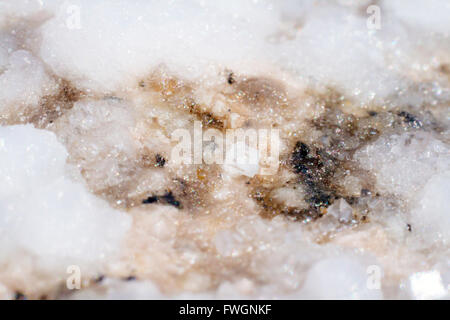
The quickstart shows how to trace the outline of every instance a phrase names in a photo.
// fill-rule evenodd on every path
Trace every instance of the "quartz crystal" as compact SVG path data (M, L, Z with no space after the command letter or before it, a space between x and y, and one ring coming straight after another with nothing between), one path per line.
M144 0L0 0L0 298L59 299L160 299L449 299L450 275L450 2L446 0L381 0L377 1L307 0L148 1ZM238 147L255 162L225 161L228 153ZM227 141L229 132L246 132L245 140Z

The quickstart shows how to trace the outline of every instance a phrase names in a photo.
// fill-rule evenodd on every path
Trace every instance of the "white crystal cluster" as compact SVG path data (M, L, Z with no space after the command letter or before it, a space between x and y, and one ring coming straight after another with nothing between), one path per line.
M450 18L450 3L445 0L412 0L374 1L380 19L374 27L370 1L335 0L227 1L68 0L0 0L0 299L24 295L31 298L175 298L394 299L448 299L450 279ZM171 160L172 134L177 127L191 130L196 119L213 128L276 128L280 130L280 165L276 176L260 176L256 166L180 165ZM81 290L65 287L70 265L81 269ZM312 147L299 159L292 166L292 151L299 140ZM325 193L331 194L327 205L313 203ZM368 122L368 139L361 128ZM318 216L297 217L312 211Z
M67 150L57 140L53 133L35 129L30 125L24 126L12 126L0 128L0 175L2 183L0 194L0 234L2 240L0 258L2 270L9 270L12 274L2 275L2 280L7 284L21 278L28 273L39 274L39 281L65 277L67 268L72 265L76 265L86 271L94 274L105 262L118 253L121 241L130 225L130 218L123 213L112 209L102 200L89 193L83 183L74 181L70 175L66 166Z

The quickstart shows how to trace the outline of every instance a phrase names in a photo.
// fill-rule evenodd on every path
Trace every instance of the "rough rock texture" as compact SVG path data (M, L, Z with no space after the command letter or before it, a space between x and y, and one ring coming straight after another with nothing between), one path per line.
M450 4L446 0L346 1L342 0L268 1L114 1L0 0L0 298L217 298L434 299L449 298L450 264L450 217L448 207L450 184ZM201 123L204 132L226 135L228 129L279 129L279 154L275 173L263 174L262 168L274 159L258 155L256 164L207 163L221 151L218 140L201 142L203 163L179 164L174 156L177 129L185 129L195 137L195 125ZM65 285L73 266L81 268L81 288L74 290ZM371 28L371 3L381 11L379 28Z

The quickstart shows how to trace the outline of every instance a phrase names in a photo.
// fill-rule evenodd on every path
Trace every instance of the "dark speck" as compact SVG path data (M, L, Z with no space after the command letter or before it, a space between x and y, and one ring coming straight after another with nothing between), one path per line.
M369 116L373 117L377 115L378 113L374 111L370 111L368 112Z
M22 293L20 292L16 292L15 295L14 299L17 300L27 300L26 296Z
M156 154L156 165L154 166L159 167L164 167L165 163L166 163L166 159L159 154Z
M161 199L165 201L165 202L178 208L180 207L180 202L176 200L171 191L170 191L161 197Z
M232 85L233 84L235 83L234 74L232 72L228 74L227 80L228 84Z
M142 204L149 204L157 202L168 204L173 206L177 208L181 208L181 203L177 200L176 199L171 191L164 193L164 195L160 196L154 195L155 196L150 196L142 201Z
M304 173L306 174L308 170L308 166L309 162L308 155L310 151L309 147L304 143L302 142L297 142L297 143L292 155L292 162L297 173Z
M294 157L299 160L302 160L309 154L310 150L309 148L306 144L302 142L298 142L294 151Z
M404 122L410 125L411 127L418 128L422 127L422 124L420 120L419 120L413 115L405 111L402 111L397 114L397 115L404 118Z
M325 206L326 208L330 203L331 197L327 194L319 192L320 193L315 194L312 198L309 199L310 203L311 201L315 207L321 207Z
M407 224L407 230L410 232L412 232L412 228L411 224Z
M126 281L135 281L136 279L136 277L134 276L129 276L124 279Z
M149 196L148 198L143 200L142 203L145 204L149 204L154 203L158 201L158 197L156 196Z
M101 275L96 278L94 280L95 283L99 283L103 281L105 278L105 276L103 275Z
M314 155L308 145L298 140L291 156L291 162L296 173L300 174L302 183L306 186L307 190L311 195L307 200L314 208L327 207L332 199L332 192L329 191L325 184L327 178L325 170L323 170L324 165L320 155Z

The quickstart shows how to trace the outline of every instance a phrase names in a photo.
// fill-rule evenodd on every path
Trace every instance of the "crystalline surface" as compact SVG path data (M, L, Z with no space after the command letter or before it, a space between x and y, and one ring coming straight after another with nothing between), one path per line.
M95 274L105 261L118 253L118 247L130 224L129 218L124 213L111 209L105 201L98 199L87 191L83 184L72 181L66 172L66 164L67 150L57 140L53 133L35 129L29 126L13 126L0 128L0 174L2 185L0 192L0 206L1 210L0 233L2 238L0 259L2 268L0 279L13 285L17 275L11 273L18 265L23 277L35 277L43 281L47 280L50 286L55 279L65 275L67 267L74 261L87 274ZM31 283L30 292L36 290Z
M0 0L0 298L12 298L19 293L31 298L260 298L379 299L388 298L432 299L449 298L450 264L450 153L449 116L450 94L450 7L448 1L376 1L381 20L377 26L371 1L312 0L212 1L77 0L67 1ZM265 153L251 144L253 139L224 143L230 129L278 132ZM246 156L255 156L256 163L206 162L242 145L248 146ZM82 290L73 291L65 285L72 267L81 268ZM189 163L179 163L185 147L193 152ZM196 140L198 127L209 139Z

